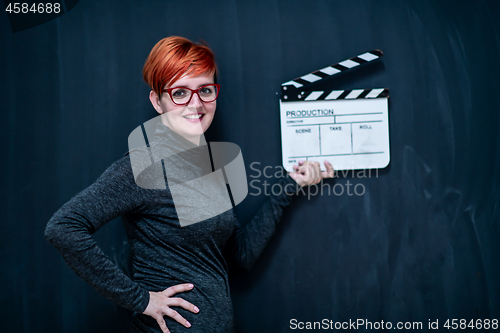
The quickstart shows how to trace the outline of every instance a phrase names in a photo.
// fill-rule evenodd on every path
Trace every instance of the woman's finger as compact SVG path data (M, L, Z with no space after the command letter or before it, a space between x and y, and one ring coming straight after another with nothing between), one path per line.
M298 173L303 175L305 173L304 168L304 162L308 162L306 161L304 161L300 160L302 161L298 161L298 165L295 165L293 166L294 172Z
M305 166L305 173L308 186L311 182L314 176L314 169L312 164L311 163L307 163Z
M163 333L168 333L170 332L163 317L164 316L158 315L160 316L156 317L155 318Z
M307 185L312 185L316 184L320 182L322 178L321 175L322 175L320 166L319 162L314 161L307 163L307 181L306 179Z
M178 293L190 290L194 287L194 285L189 283L184 283L186 284L181 284L172 286L164 290L163 293L165 295L168 297L170 297Z
M324 164L325 164L326 171L323 171L322 174L322 178L333 178L334 176L334 171L333 167L331 163L325 160Z
M321 170L321 166L319 162L315 162L314 164L315 172L315 181L314 183L316 184L320 182L322 178L321 176L322 176Z
M175 320L182 325L188 328L191 327L191 324L176 311L170 308L168 308L163 312L169 317L170 317Z
M303 161L296 172L300 180L301 186L311 185L321 182L321 174L320 163L313 161Z
M302 170L304 177L304 181L305 185L311 185L315 177L314 172L315 174L314 167L314 166L312 162L307 161L307 162L302 165Z
M189 302L181 298L177 297L173 297L168 299L167 303L169 307L174 306L178 306L183 308L194 313L198 313L200 311L199 310L196 306Z
M304 176L305 177L307 177L309 173L308 170L310 166L310 165L306 163L306 164L301 165L297 170L297 174L298 173Z

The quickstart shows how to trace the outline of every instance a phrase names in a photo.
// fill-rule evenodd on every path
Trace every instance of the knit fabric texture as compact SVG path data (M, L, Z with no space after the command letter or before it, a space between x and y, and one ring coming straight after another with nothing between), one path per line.
M130 155L126 155L114 163L90 186L75 196L55 213L46 227L45 237L60 253L73 270L103 296L122 306L135 312L132 327L132 332L162 332L153 318L142 314L149 303L149 291L161 291L171 286L184 283L194 283L193 290L174 295L195 304L201 311L196 314L179 307L173 308L193 325L188 329L165 315L166 322L171 332L234 332L233 313L228 280L228 268L222 252L230 254L240 266L250 269L261 254L273 235L282 216L283 208L289 204L299 187L291 177L278 178L282 191L277 195L271 195L250 221L242 226L235 217L232 209L204 221L181 227L167 181L164 189L146 189L138 186L132 171ZM129 277L100 249L91 235L107 223L121 215L132 254L133 276ZM160 149L190 151L193 153L184 154L185 163L191 164L196 172L206 173L206 166L199 163L200 157L207 152L189 142L162 124L157 125L155 140L150 144Z

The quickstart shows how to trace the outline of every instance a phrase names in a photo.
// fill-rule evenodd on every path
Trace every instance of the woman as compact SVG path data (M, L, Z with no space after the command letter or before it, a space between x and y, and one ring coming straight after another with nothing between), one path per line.
M48 224L45 233L47 240L54 245L75 272L105 297L134 312L132 332L181 332L188 328L193 332L234 332L231 298L229 292L227 267L221 251L225 247L243 267L250 268L261 253L271 237L285 207L299 187L318 183L322 177L333 177L333 167L325 162L328 171L320 172L319 163L301 163L290 176L279 180L284 190L280 196L272 196L247 225L241 228L231 209L214 217L182 227L170 191L171 179L185 175L185 168L174 168L172 164L155 164L169 175L167 184L153 185L158 180L146 172L138 175L131 164L131 153L111 165L92 185L77 195L56 212ZM162 119L156 126L155 137L148 146L171 155L182 151L182 163L191 167L190 173L203 174L206 170L200 161L204 145L203 133L208 129L214 117L219 87L215 82L217 71L212 51L206 46L195 44L181 37L169 37L158 42L151 51L143 70L144 79L151 88L150 101ZM100 249L90 235L118 216L122 217L131 249L134 270L133 279L124 274Z

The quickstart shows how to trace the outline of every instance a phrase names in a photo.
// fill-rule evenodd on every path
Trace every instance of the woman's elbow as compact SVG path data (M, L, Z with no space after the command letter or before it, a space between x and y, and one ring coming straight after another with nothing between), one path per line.
M52 244L55 244L60 237L60 227L58 227L56 223L51 219L47 224L44 232L44 236L47 241Z
M44 236L47 241L54 246L59 247L57 246L63 243L67 243L72 238L67 236L70 234L67 223L65 223L59 219L53 217L47 224L44 232Z

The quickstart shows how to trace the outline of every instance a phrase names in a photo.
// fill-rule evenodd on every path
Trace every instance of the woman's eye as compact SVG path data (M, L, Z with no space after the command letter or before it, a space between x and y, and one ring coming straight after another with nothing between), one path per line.
M185 89L179 89L172 91L172 96L175 97L183 97L187 95L187 90Z
M212 94L210 93L214 93L213 92L212 88L208 87L203 87L205 88L200 89L200 93L207 95Z

